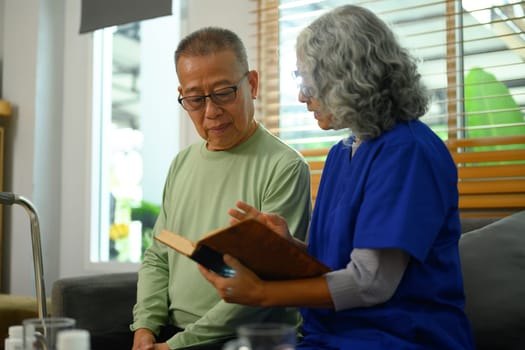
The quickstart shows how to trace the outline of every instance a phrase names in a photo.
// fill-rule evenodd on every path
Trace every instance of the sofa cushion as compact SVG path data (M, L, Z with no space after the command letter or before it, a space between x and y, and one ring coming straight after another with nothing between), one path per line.
M133 335L129 327L133 320L132 310L136 300L137 282L138 276L136 272L118 273L66 278L55 281L52 291L52 316L62 316L74 318L77 322L76 327L90 331L91 350L104 350L108 349L117 350L124 349L129 350L132 346L132 339Z
M459 243L466 297L466 312L471 322L477 349L525 349L525 210L497 221L479 229L463 234Z

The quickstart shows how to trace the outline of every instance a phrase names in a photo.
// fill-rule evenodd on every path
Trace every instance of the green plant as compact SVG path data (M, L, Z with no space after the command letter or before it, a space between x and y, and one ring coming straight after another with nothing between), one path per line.
M525 134L525 125L516 125L524 122L524 117L518 105L510 93L506 85L496 79L494 75L480 68L472 68L465 77L465 101L466 123L468 129L466 137L471 138L478 138L504 136L521 135ZM493 146L477 147L476 151L483 150L516 149L524 148L524 145L511 145L507 146Z

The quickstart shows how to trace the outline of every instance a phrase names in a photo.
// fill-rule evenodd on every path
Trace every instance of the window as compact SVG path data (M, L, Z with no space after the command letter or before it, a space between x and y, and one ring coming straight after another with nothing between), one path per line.
M140 262L144 250L152 242L150 233L159 210L165 174L179 146L177 91L173 54L179 36L176 15L118 26L95 31L94 36L94 74L95 118L97 122L94 136L96 149L93 153L97 155L94 161L96 172L93 197L98 198L93 212L94 228L91 239L90 260L94 262L118 262L135 263Z
M399 2L385 1L354 1L353 3L369 8L392 26L403 46L409 48L420 61L419 69L432 96L429 112L422 119L445 140L458 166L459 174L460 207L463 216L504 215L525 208L525 34L524 4L520 1L489 0L447 1L432 1L414 0ZM297 101L297 93L290 74L295 68L295 38L300 29L327 10L353 1L326 0L322 1L272 0L259 0L258 24L259 34L259 65L262 83L259 110L265 124L282 138L311 158L313 192L314 196L327 149L341 134L321 132Z

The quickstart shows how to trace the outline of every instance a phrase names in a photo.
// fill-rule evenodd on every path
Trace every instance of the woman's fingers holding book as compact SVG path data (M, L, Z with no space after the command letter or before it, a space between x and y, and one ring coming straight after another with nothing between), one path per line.
M256 306L260 304L261 292L264 281L260 280L255 273L243 265L240 261L233 257L226 254L224 257L224 262L229 266L235 270L235 277L225 279L224 291L224 295L220 294L226 302L248 305L252 305Z
M230 222L231 224L236 222L251 218L257 219L263 214L259 210L243 201L238 201L235 203L236 207L229 209L228 213L231 217Z
M238 201L236 204L237 208L230 208L229 213L232 219L230 219L230 224L235 224L236 222L250 218L252 218L266 225L271 229L285 238L290 239L291 237L287 224L286 220L281 216L277 214L271 213L265 213L260 211L254 207L242 201Z
M230 221L229 219L230 225L231 225L235 224L247 218L248 218L246 214L245 213L233 208L232 208L228 210L228 214L230 215Z
M238 209L243 212L248 216L252 217L256 217L261 212L251 205L243 201L237 201L235 204Z
M216 278L220 276L217 274L205 267L200 264L197 264L198 269L205 279L207 280L213 285L217 288L215 281Z
M286 220L281 216L276 214L265 214L266 220L265 224L271 229L280 235L288 239L292 239L291 235L289 232L289 228L288 228Z
M198 266L199 271L207 281L211 283L217 290L220 296L225 300L229 296L233 295L233 287L229 286L226 280L231 278L226 278L222 277L214 272L199 264Z
M238 283L234 283L234 277L226 278L221 276L208 269L202 265L198 264L198 268L200 272L204 277L207 280L216 288L221 298L228 302L235 302L235 298L234 293L236 288L233 284L237 284L237 289L242 291L242 286L240 289ZM232 265L236 265L236 266L246 270L238 261L238 260L231 257L232 256L225 255L224 261L231 267L235 269ZM236 270L235 276L237 276L237 272Z

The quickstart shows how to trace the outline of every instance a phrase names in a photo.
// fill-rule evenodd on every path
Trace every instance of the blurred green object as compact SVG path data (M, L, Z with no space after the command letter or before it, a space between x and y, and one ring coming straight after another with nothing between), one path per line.
M465 105L467 133L466 138L479 138L505 136L520 135L525 135L525 125L515 125L524 122L524 117L518 105L510 93L506 85L496 79L494 75L480 68L474 68L470 70L465 78ZM525 148L525 145L500 145L498 146L492 146L476 147L475 150L480 151L506 149L518 149Z
M160 212L160 206L146 201L141 201L139 206L133 207L131 209L131 220L136 221L140 221L142 224L142 242L141 261L145 251L151 244L153 239L152 235L152 231L155 224L157 218Z

